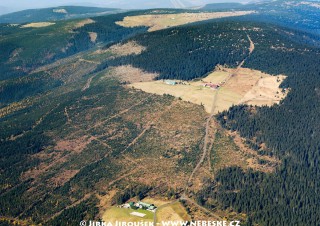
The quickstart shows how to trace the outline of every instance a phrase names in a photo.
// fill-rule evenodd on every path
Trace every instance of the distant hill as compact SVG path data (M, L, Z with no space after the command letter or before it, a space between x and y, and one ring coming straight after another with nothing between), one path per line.
M252 2L247 4L231 3L225 3L209 4L203 7L202 10L222 11L235 10L253 10L257 13L237 18L237 19L248 21L255 21L273 23L283 26L306 31L313 34L320 35L320 19L320 3L313 1L300 1L302 0L290 1L277 0L273 1L262 1Z
M243 4L234 2L235 3L217 3L209 4L205 5L202 9L207 10L213 10L230 9L238 9L243 8L246 6L244 5Z
M103 14L108 14L121 11L119 9L111 8L86 7L83 6L62 6L58 7L39 9L32 9L6 14L0 16L0 23L20 23L33 22L52 21L68 19L85 17L102 15Z

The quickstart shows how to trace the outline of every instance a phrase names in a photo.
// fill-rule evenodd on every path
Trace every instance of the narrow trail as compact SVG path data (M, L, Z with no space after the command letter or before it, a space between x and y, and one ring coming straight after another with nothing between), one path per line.
M90 63L98 65L100 63L95 61L89 60L85 60L87 59L80 58L79 61Z
M90 77L87 81L85 85L82 89L81 91L85 91L85 90L89 89L92 81L95 76L91 76L93 77Z
M209 172L212 173L213 173L213 172L211 161L211 157L210 159L211 155L211 151L213 147L213 145L215 141L215 138L216 130L213 135L213 139L211 143L210 144L209 148L208 149L208 162Z
M250 44L249 48L249 52L248 56L244 59L243 60L237 67L237 69L240 69L248 58L249 57L250 57L255 48L255 46L250 36L247 34L247 38L248 38Z
M153 122L154 121L150 121L141 133L127 146L121 153L125 152L126 151L135 144L136 144L141 137L153 126L151 126Z
M194 175L204 161L206 157L208 150L208 143L210 142L210 147L212 147L212 146L214 142L215 133L214 131L213 137L214 138L210 141L209 138L210 123L213 118L215 113L216 105L219 93L219 92L223 86L225 86L228 82L233 77L237 74L239 70L245 62L247 58L251 55L254 50L254 44L249 35L247 35L248 39L250 43L249 50L249 55L238 65L236 70L235 73L230 74L223 85L215 92L213 100L213 103L210 115L207 120L206 123L206 130L205 135L202 155L198 163L192 172L188 180L188 186L192 182ZM211 169L211 165L210 163L210 167Z
M139 167L136 167L136 168L132 170L130 169L128 173L126 173L114 180L108 183L108 186L111 186L115 183L125 178L138 172L141 170Z
M64 109L64 113L67 119L67 123L71 123L72 121L68 113L67 108L66 106Z

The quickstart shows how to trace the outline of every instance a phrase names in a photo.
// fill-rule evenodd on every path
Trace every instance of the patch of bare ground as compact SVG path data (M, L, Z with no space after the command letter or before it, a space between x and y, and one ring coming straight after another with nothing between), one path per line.
M34 98L32 102L31 98L29 99L27 98L19 102L14 102L7 106L2 108L0 108L0 118L2 118L8 115L25 108L31 105L34 100Z
M94 52L94 54L102 54L108 52L110 52L118 57L130 55L138 55L142 53L142 52L146 50L146 47L140 45L136 42L134 41L130 41L123 44L118 44L114 45L109 48L104 50L100 49Z
M14 62L13 61L17 60L17 58L18 58L20 54L23 50L22 48L18 48L16 49L12 52L8 61L10 63Z
M94 140L94 137L89 137L85 136L77 139L69 140L61 140L57 142L55 147L54 148L55 150L62 151L69 151L74 153L78 153L82 152L91 141Z
M140 164L145 166L145 169L141 169L134 174L129 177L129 181L133 181L155 187L160 187L164 186L174 188L182 188L187 178L187 174L181 172L177 172L177 164L175 160L166 159L148 158L139 158L134 160L138 166ZM127 161L127 163L131 161Z
M184 207L180 202L176 201L170 204L166 204L162 206L158 206L158 208L156 212L156 221L159 223L163 221L190 221L191 219Z
M160 120L156 122L154 126L158 133L158 137L159 136L166 139L164 140L169 144L168 148L172 148L179 149L188 146L188 144L197 142L198 140L202 139L204 131L203 130L204 122L203 122L207 115L206 116L205 112L201 113L199 112L201 108L192 107L192 104L182 101L178 101L175 107L166 112ZM191 114L194 117L190 117Z
M124 66L113 67L110 72L108 72L111 76L116 78L122 81L123 82L127 83L146 82L152 81L160 74L153 73L149 73L142 70L138 68L136 68L130 65L122 65Z
M91 42L95 43L97 39L98 35L96 32L88 32L90 39Z
M149 27L149 32L164 29L170 27L182 25L199 21L202 21L211 19L228 17L241 16L251 14L255 11L235 11L233 12L225 12L203 13L191 13L169 14L143 15L135 16L129 16L125 17L122 21L117 21L116 24L126 27L146 26Z
M56 23L48 22L34 22L36 23L32 23L26 24L21 26L21 28L38 28L50 26L55 24Z
M260 106L265 105L270 106L274 104L279 104L279 102L283 99L284 99L288 92L288 90L282 90L279 86L283 81L286 77L287 76L280 75L279 76L275 76L262 78L257 82L255 86L252 87L243 97L240 101L240 103L244 103L250 105L255 105Z
M211 156L211 160L213 164L215 173L219 169L233 166L237 166L242 168L245 170L250 168L259 171L267 173L271 173L275 171L276 167L280 165L280 160L275 157L271 157L266 155L259 155L258 152L252 149L245 143L245 139L240 137L240 135L236 132L226 131L219 127L219 132L218 132L215 145L213 147L214 151ZM263 150L268 150L263 144L262 146Z
M185 201L182 203L188 212L188 213L193 221L198 220L210 220L214 221L221 220L228 220L226 221L238 220L241 222L245 222L247 218L247 215L243 213L238 213L229 208L224 210L220 209L217 207L219 203L215 200L210 198L207 198L206 202L210 205L210 204L213 206L217 206L213 209L210 209L210 214L209 214L207 209L206 209L201 206L195 204L195 202L191 202Z
M248 157L246 160L247 164L248 167L258 171L267 172L265 173L270 173L275 171L276 167L280 165L281 161L275 157L271 157L266 155L260 155L254 150L249 147L248 146L245 142L245 138L243 138L236 132L232 132L232 134L229 130L229 132L232 137L234 142L242 153L244 155ZM262 161L265 163L258 163Z
M57 142L55 148L54 146L55 151L50 153L45 152L41 152L33 155L31 158L35 158L41 160L41 163L36 167L25 172L21 177L22 180L31 179L29 178L38 179L42 175L47 172L53 167L66 162L69 156L73 154L78 154L82 152L86 147L94 138L92 137L79 137L81 138L70 140L61 140ZM52 178L52 182L62 183L66 182L73 177L74 170L70 170L72 171L61 172L55 176L57 177Z
M214 121L216 120L211 119L207 119L206 128L206 135L204 140L204 144L202 148L203 152L200 160L197 165L194 169L188 180L188 186L191 190L196 192L202 189L204 184L209 180L213 178L212 169L210 158L211 154L211 150L215 141L215 137L217 129L217 122ZM209 163L209 165L206 164Z
M246 158L247 157L243 156L238 147L233 142L231 137L227 136L220 128L217 134L217 136L215 142L213 146L212 155L211 153L210 159L212 163L214 173L223 168L234 166L238 166L244 169L247 169Z
M27 180L31 178L34 179L39 179L40 176L47 172L50 168L62 163L66 162L65 152L55 151L57 152L45 153L43 152L35 154L34 155L30 157L33 158L41 160L41 162L38 166L31 169L23 173L21 177L22 180ZM50 163L46 162L50 161Z
M188 191L192 193L200 191L206 184L206 181L210 180L214 178L214 174L210 171L209 170L206 163L208 162L206 162L200 166L197 170L195 175L192 177L192 181L190 182L188 182Z
M60 66L58 60L57 63L52 64L52 66L49 65L50 68L48 68L42 67L33 72L34 73L45 70L49 75L57 79L59 79L67 83L78 81L80 79L85 75L92 71L92 70L96 68L97 63L92 61L91 61L84 60L80 58L75 61L68 64L64 64L62 61ZM79 70L74 70L77 69Z
M80 28L88 24L96 23L95 22L95 21L91 19L84 19L86 20L82 20L75 24L74 29Z

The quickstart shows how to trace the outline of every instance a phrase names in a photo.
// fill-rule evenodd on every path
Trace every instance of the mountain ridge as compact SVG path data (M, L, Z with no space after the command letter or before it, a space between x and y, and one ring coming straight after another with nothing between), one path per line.
M55 21L60 20L73 19L80 18L97 16L105 14L116 13L123 11L123 10L112 8L89 7L85 6L61 6L57 7L54 7L38 9L29 9L11 13L3 15L0 15L0 23L15 23L38 22Z

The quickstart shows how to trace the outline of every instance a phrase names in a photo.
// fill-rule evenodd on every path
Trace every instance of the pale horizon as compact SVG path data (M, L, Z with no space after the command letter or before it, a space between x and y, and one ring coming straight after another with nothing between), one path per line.
M212 3L234 2L241 3L247 3L251 0L164 0L160 2L159 1L137 0L132 1L120 0L108 0L110 1L102 0L95 0L88 2L85 0L82 2L75 0L55 0L57 1L44 0L40 2L39 0L18 0L14 1L0 0L0 14L5 14L18 11L29 9L34 9L54 7L63 6L80 6L103 7L108 8L131 9L137 9L160 8L187 8L192 7L201 6Z

